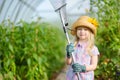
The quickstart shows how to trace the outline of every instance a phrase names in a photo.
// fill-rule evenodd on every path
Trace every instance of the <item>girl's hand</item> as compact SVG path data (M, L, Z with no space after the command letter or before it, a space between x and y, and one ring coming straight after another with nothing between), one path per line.
M72 64L73 72L77 73L78 72L85 72L86 71L86 67L83 65L78 64L80 63L75 63L73 65Z
M72 56L72 52L74 52L74 45L75 44L72 43L68 44L66 48L67 56L69 58Z

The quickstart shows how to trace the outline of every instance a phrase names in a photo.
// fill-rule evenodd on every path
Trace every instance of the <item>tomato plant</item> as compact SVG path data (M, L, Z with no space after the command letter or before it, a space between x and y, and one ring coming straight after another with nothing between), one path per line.
M58 73L60 68L64 65L65 47L65 40L64 35L61 29L57 27L51 27L53 26L47 23L40 23L40 21L37 22L27 23L23 21L20 21L17 25L13 23L9 20L7 20L0 24L0 65L1 65L0 70L0 78L6 80L29 80L49 80L53 73Z

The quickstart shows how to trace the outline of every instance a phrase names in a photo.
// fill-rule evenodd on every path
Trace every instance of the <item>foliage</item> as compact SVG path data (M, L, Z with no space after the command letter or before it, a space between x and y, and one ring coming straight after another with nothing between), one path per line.
M23 21L21 21L16 25L8 20L7 21L3 21L0 25L0 78L6 80L49 80L53 73L58 72L59 69L63 66L64 62L64 56L65 39L63 33L60 29L56 27L52 27L50 24L44 23L40 23L40 21L37 22L27 23Z
M97 15L98 21L99 19L99 24L97 40L95 41L97 41L97 45L99 49L101 54L100 55L98 67L96 71L95 70L95 75L97 80L120 80L120 58L119 60L120 56L120 6L119 8L120 4L120 0L91 0L91 5L93 10L92 10L93 12L95 8L97 11L91 14L96 15Z

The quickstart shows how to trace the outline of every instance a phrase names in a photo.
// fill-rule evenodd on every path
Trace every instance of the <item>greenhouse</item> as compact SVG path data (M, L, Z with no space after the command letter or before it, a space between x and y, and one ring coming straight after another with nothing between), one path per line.
M90 28L92 33L95 39L94 45L97 46L99 54L97 57L99 61L95 60L97 64L95 70L89 70L94 72L94 80L120 80L120 38L120 0L0 0L0 80L72 80L70 79L66 79L67 73L70 66L73 70L77 76L78 80L81 80L80 77L82 73L86 73L89 68L88 68L82 64L78 65L83 67L74 68L73 64L76 63L74 58L74 52L69 52L69 49L66 47L75 41L73 40L79 38L77 31L81 30L80 25L76 27L77 24L80 24L79 20L84 21L86 17L83 19L78 17L89 16L88 20L91 24L95 26L95 31L93 28L82 25L86 29ZM72 62L70 65L66 63L67 59L72 58ZM75 24L76 19L79 23ZM93 57L89 55L91 59ZM85 72L80 72L85 70ZM84 78L87 80L87 77ZM92 80L92 78L88 79ZM70 54L69 56L68 51Z

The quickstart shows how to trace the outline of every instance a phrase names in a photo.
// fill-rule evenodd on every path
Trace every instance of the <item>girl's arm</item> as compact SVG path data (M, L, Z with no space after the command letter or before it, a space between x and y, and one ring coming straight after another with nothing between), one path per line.
M69 65L72 63L72 57L70 58L66 58L66 62L68 66Z
M86 71L91 71L96 69L98 61L98 55L94 56L92 56L91 59L91 65L86 65Z

